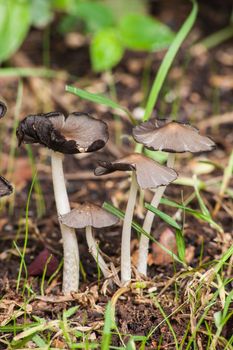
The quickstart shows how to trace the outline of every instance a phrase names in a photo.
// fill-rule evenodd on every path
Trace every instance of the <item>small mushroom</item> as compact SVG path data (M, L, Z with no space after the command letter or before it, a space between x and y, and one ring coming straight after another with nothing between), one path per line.
M198 129L188 124L182 123L175 121L170 122L165 119L159 119L153 118L138 125L133 130L133 136L136 142L143 144L147 148L151 150L157 150L169 152L167 163L167 167L174 167L175 157L174 153L180 153L187 152L196 153L210 151L216 147L215 143L208 137L200 135ZM149 243L149 238L142 234L140 241L139 248L138 271L146 276L147 273L147 259ZM143 228L148 234L150 234L153 221L154 215L151 211L147 211L144 221ZM166 188L167 187L159 187L155 193L151 203L156 208L159 204L162 196Z
M115 216L111 214L101 207L97 205L89 203L82 204L78 204L75 209L64 215L60 216L60 222L64 225L74 228L85 228L86 232L86 238L89 250L95 260L99 266L105 278L109 277L111 273L108 267L100 253L98 249L98 246L93 236L92 228L100 228L107 227L117 224L118 220Z
M58 215L62 215L70 212L70 207L66 188L62 163L63 158L61 154L70 154L95 151L103 147L108 139L108 131L106 123L100 120L94 118L87 114L74 112L65 117L62 113L56 112L52 112L46 114L30 115L20 122L17 131L17 135L19 146L22 142L27 143L39 143L51 149L51 159L52 173L54 192ZM63 242L64 257L63 276L63 293L68 294L72 291L77 291L79 283L79 256L77 238L75 234L75 230L62 224L60 224Z
M12 185L2 176L0 176L0 197L2 197L10 195L12 193L13 189Z
M6 115L7 109L7 108L4 102L2 101L0 101L0 118L4 117L5 113Z
M198 129L186 123L182 123L175 121L168 122L168 121L164 119L160 120L154 118L137 126L133 130L133 136L136 142L141 143L147 148L153 150L165 151L172 153L180 153L187 152L196 153L209 151L213 150L216 146L214 142L209 138L205 136L200 135Z
M107 174L117 170L124 171L133 171L128 203L126 209L122 232L121 253L121 280L123 284L128 283L131 279L131 269L130 248L131 230L133 215L136 199L138 188L138 186L143 189L156 188L159 186L165 186L176 179L177 175L174 170L161 165L153 160L138 153L134 153L123 158L113 162L99 162L99 166L95 170L95 174L96 176Z

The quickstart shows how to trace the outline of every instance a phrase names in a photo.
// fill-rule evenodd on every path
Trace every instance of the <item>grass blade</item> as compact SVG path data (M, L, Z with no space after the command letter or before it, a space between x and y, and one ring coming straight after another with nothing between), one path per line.
M173 218L161 211L150 204L146 203L145 206L146 208L158 216L165 222L171 226L176 229L181 230L181 227Z
M185 267L187 267L186 263L183 262L179 257L156 240L153 236L149 235L146 231L144 231L142 227L134 221L132 222L132 226L138 233L143 234L160 247L176 261L180 263ZM116 216L120 219L124 219L125 213L120 210L109 203L105 202L104 201L103 208L105 209L111 213Z
M134 118L128 110L127 108L123 107L116 102L102 95L98 94L91 93L82 89L78 88L68 85L66 85L65 90L83 99L99 104L104 105L111 108L115 110L120 110L126 113L134 126L136 122Z
M146 106L145 114L143 120L145 121L149 119L156 103L163 84L170 68L177 53L180 47L190 31L196 19L198 10L198 6L195 0L192 0L193 6L192 10L190 14L178 32L175 38L167 52L160 66L151 89L149 97Z

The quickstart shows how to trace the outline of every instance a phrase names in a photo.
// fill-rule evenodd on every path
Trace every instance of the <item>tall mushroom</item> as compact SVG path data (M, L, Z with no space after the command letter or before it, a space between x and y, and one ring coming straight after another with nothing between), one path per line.
M30 115L21 121L17 130L17 134L19 145L23 142L26 143L38 143L48 147L51 151L51 157L52 175L55 199L58 215L62 215L70 212L70 207L65 182L62 164L62 154L71 154L96 151L103 147L108 139L108 131L106 123L96 119L87 114L74 112L65 117L62 113L56 112L52 112L46 114ZM63 293L68 294L72 291L77 291L79 284L79 256L77 240L74 229L68 227L60 223L63 245L64 255L63 278Z
M99 166L95 170L95 174L96 176L107 174L118 170L123 171L133 171L132 179L128 201L126 209L122 232L121 251L121 280L124 285L131 280L131 267L130 250L131 230L133 215L136 199L138 189L138 185L141 189L156 188L163 185L164 186L175 180L177 176L176 172L174 170L161 165L149 158L137 153L133 153L123 158L113 162L99 162Z
M108 267L100 253L96 242L93 236L92 228L102 228L111 226L116 224L119 221L116 217L97 205L90 203L85 203L83 204L78 204L75 209L64 215L60 216L60 222L64 225L69 227L78 229L81 228L85 228L86 232L86 238L89 250L95 260L99 266L105 278L109 277L111 273Z
M164 119L160 120L154 118L137 126L133 130L133 136L136 142L143 144L147 148L151 150L157 150L169 152L167 163L167 167L174 167L175 153L180 153L187 152L196 153L210 151L215 147L215 143L208 137L200 135L198 130L191 125L174 121L170 122ZM139 250L138 271L146 276L147 273L147 259L149 240L146 236L142 235L140 241ZM147 211L144 221L143 228L146 232L150 234L153 221L154 215L151 211ZM158 206L166 187L159 187L155 193L151 203L154 207Z

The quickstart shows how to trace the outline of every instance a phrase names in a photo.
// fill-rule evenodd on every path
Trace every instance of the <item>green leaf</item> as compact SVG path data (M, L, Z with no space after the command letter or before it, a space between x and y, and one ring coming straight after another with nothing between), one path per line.
M178 251L178 255L181 260L184 261L185 261L185 243L183 235L181 230L176 229L176 242Z
M63 317L67 319L68 318L69 318L75 314L79 307L80 306L73 306L75 307L70 307L69 309L64 311L63 313Z
M101 31L94 35L91 42L90 49L91 60L92 66L94 71L99 72L107 70L113 68L117 64L118 64L122 57L124 53L124 49L122 43L116 30L112 29L107 29Z
M52 0L52 5L54 9L69 12L67 11L71 10L75 3L75 0Z
M181 228L180 226L173 218L161 211L150 204L146 203L145 206L147 209L151 211L158 216L165 222L176 229L181 230Z
M44 28L53 18L53 14L52 9L51 2L47 0L33 0L31 4L31 21L33 25L39 28Z
M174 33L165 25L157 20L145 15L131 13L123 17L119 25L119 28L122 39L126 47L133 50L140 50L155 51L163 49L168 47L172 42L174 38Z
M66 85L65 90L81 98L95 103L104 105L109 107L115 110L119 110L123 111L128 115L130 119L133 124L137 124L136 123L133 117L130 113L127 108L120 106L119 104L112 100L102 95L98 94L91 93L86 91L72 86Z
M11 56L19 47L22 43L25 38L30 26L30 10L29 1L25 0L1 0L0 3L0 62L5 60Z
M110 8L103 4L99 2L95 1L86 1L84 2L76 2L72 9L72 15L76 16L84 21L88 32L96 33L97 31L113 26L115 21L113 14L110 9Z

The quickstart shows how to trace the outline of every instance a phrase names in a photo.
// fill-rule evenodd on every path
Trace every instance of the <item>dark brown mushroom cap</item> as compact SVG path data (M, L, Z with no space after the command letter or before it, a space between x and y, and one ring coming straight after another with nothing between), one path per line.
M65 117L62 113L56 112L51 112L51 113L35 115L30 115L20 122L17 132L17 135L19 146L22 142L27 143L39 143L55 151L68 154L71 154L96 151L104 147L109 137L108 132L107 124L100 120L94 118L87 114L75 112Z
M146 122L144 122L137 126L133 130L133 136L136 142L141 143L147 148L153 150L157 150L178 153L188 152L195 153L207 151L210 151L215 148L215 144L210 138L200 135L198 129L195 128L188 124L177 122L176 121L168 122L165 120L159 120L154 118Z
M110 226L114 225L118 222L118 218L113 215L101 207L97 205L89 203L82 204L78 204L76 208L72 210L68 213L59 217L59 219L62 224L74 228L84 228L87 226L91 226L95 228L101 228Z
M4 102L2 101L0 101L0 118L4 117L5 113L6 115L7 109L7 108Z
M8 196L9 195L13 192L13 188L11 184L2 176L0 176L0 197Z
M173 169L163 166L151 159L141 154L137 153L133 153L125 157L113 162L107 162L99 161L99 165L94 172L96 176L104 175L118 170L121 171L135 171L138 184L142 189L153 188L160 186L167 185L173 181L177 178L177 173Z

